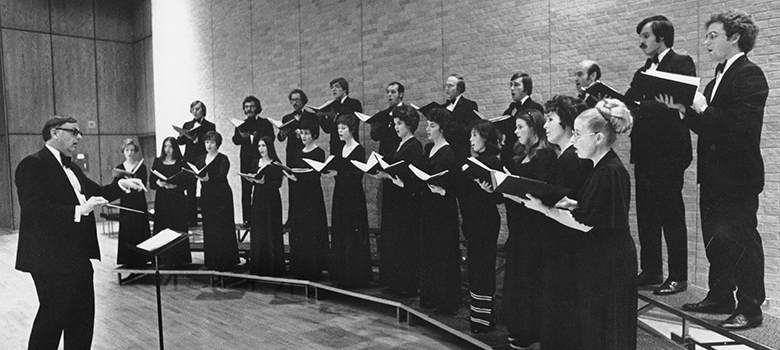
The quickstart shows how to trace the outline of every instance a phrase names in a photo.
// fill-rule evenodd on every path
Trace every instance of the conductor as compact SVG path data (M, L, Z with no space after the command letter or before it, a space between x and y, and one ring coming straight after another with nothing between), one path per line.
M82 135L74 118L66 116L55 116L46 122L42 130L45 146L39 151L24 158L16 168L15 179L21 213L16 269L30 273L35 285L40 305L32 329L28 345L28 349L58 349L60 336L64 333L64 349L90 349L92 341L95 309L93 279L93 271L90 259L101 259L96 232L94 210L127 192L145 189L140 179L122 179L116 184L101 186L86 177L78 165L71 165L71 156L75 153Z

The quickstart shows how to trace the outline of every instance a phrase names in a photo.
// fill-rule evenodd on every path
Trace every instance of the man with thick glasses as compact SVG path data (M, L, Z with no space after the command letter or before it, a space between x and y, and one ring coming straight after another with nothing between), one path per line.
M24 158L16 168L15 181L21 210L16 269L30 273L34 282L40 306L33 325L28 345L28 349L56 349L64 332L64 349L90 349L93 333L95 309L92 265L90 259L101 259L96 231L94 210L132 190L145 190L140 179L121 179L109 185L101 186L86 177L79 166L71 163L71 157L75 154L82 136L75 118L64 116L55 116L46 122L42 130L42 135L45 145L41 150Z

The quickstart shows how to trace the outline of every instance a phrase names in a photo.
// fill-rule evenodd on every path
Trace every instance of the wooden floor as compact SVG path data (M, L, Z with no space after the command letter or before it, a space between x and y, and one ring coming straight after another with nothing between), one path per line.
M410 327L397 323L393 316L363 307L335 301L306 299L300 290L296 292L288 287L266 287L221 289L210 287L208 278L188 278L178 277L176 283L168 279L162 289L165 347L169 349L449 349L465 348L463 344L424 327ZM153 349L158 347L156 309L154 283L151 278L120 286L114 273L115 261L116 239L100 234L103 262L95 262L96 320L93 349ZM30 329L38 304L33 282L29 275L13 269L18 235L0 233L0 342L2 349L25 349Z

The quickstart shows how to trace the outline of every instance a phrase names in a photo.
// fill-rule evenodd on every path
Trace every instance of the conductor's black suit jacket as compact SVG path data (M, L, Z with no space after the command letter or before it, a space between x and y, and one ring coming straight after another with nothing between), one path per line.
M94 211L87 216L82 216L79 222L74 222L75 206L79 205L79 201L65 172L51 151L45 148L23 159L16 168L15 179L21 211L16 269L27 272L54 274L92 271L91 259L100 259L100 252L97 239ZM101 186L86 177L78 166L74 164L71 168L78 179L85 197L102 196L110 201L118 198L123 193L117 184Z

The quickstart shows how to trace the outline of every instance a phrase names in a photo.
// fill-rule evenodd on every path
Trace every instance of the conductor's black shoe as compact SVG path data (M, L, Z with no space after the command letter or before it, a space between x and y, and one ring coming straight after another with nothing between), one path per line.
M637 286L639 287L662 284L661 283L663 282L663 277L660 275L653 275L643 272L637 276Z
M720 327L725 329L732 330L741 330L753 328L757 327L762 324L763 318L763 314L759 313L753 316L749 316L743 313L735 313L728 318L724 321L719 324Z
M719 302L715 301L706 298L700 302L694 303L689 303L683 304L682 309L685 311L713 314L731 314L735 309L735 301L727 302Z
M687 281L675 281L668 278L662 285L654 289L653 293L657 295L669 295L678 293L687 290Z

